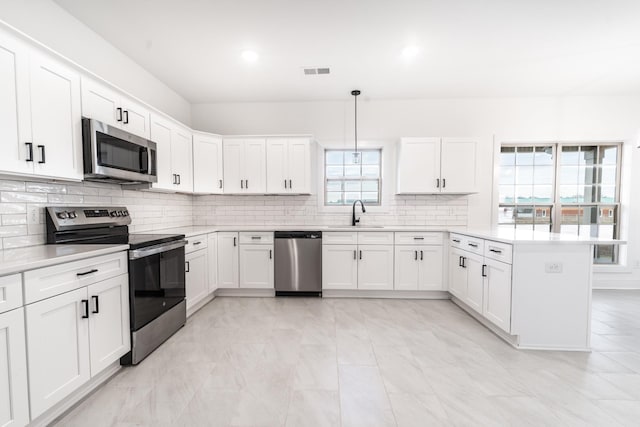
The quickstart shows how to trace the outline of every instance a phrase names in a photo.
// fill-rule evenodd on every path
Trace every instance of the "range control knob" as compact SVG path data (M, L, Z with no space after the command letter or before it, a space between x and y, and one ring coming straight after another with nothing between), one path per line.
M117 216L117 212L115 211L111 211L110 214L111 217L115 217Z
M125 216L129 216L129 212L126 210L121 212L123 213L123 216L127 217Z
M69 217L67 212L59 212L55 215L60 219L67 219Z
M69 212L68 213L68 217L72 219L77 218L77 215L75 211L71 211Z

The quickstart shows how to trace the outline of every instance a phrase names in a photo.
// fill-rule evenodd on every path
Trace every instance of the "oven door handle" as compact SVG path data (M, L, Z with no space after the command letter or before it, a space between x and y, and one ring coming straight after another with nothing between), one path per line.
M144 248L129 251L129 259L134 260L165 252L176 249L186 246L187 242L186 240L179 240L181 241L172 242L168 244L161 244Z

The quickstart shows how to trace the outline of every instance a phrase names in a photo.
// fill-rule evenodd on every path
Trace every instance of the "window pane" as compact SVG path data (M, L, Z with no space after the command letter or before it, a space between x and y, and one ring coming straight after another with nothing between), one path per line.
M344 183L344 187L345 191L350 192L360 192L361 190L361 182L359 181L345 181Z
M361 170L361 169L360 165L348 165L346 166L345 167L345 176L350 177L356 177L360 176Z
M365 177L379 177L380 175L380 167L377 165L363 165L362 168L362 176Z
M510 185L512 186L500 186L499 189L499 203L504 203L508 204L515 203L515 186Z
M374 192L378 192L378 189L379 185L378 181L362 181L362 191Z
M580 162L579 146L563 146L560 158L560 163L563 165L578 165Z
M325 203L329 205L343 204L342 203L342 192L327 192L326 195Z
M359 193L345 192L345 201L347 204L351 204L357 200L358 200L361 198L361 194Z
M534 161L535 165L553 165L553 147L548 146L546 147L536 147L535 150Z
M578 173L578 184L592 184L597 183L597 168L590 166L586 167L580 165Z
M326 184L326 190L329 192L335 192L342 191L342 182L340 181L328 181Z
M602 185L601 188L600 201L606 203L612 203L616 202L616 187L614 186L606 186Z
M578 194L578 187L575 185L560 185L559 191L560 199L561 203L577 203L579 195Z
M605 225L610 224L612 225L616 223L617 217L617 207L614 205L609 206L605 205L601 205L599 208L599 224Z
M552 185L536 185L532 188L534 193L533 196L534 203L538 204L539 203L553 203L552 194Z
M597 163L597 146L580 146L580 165L592 165Z
M602 157L601 163L608 165L617 165L618 146L602 146L601 149L601 159Z
M613 264L617 262L617 246L611 245L595 245L595 264Z
M534 228L533 224L524 224L520 223L516 224L516 230L522 230L533 231L534 229Z
M362 154L362 164L367 165L379 165L380 163L380 152L379 150L375 150L373 151L363 151Z
M499 207L498 214L498 223L515 223L515 211L513 207Z
M515 182L515 167L511 166L501 166L500 171L499 184L503 185L508 184L514 184Z
M364 202L373 203L377 202L378 198L378 193L376 192L363 192L362 195L362 199Z
M580 168L577 166L560 166L560 184L577 184L579 180L578 175L579 177Z
M612 239L614 238L614 226L612 225L602 225L599 227L598 236L600 237Z
M516 166L516 184L533 184L533 178L534 166Z
M534 221L534 208L531 206L517 206L514 213L515 222L519 224L532 224Z
M331 150L331 151L327 150L326 153L326 164L331 165L342 165L344 160L344 153L341 151L335 151Z
M327 166L326 169L326 176L329 178L342 177L343 175L343 166Z
M611 185L615 185L616 183L616 167L614 166L603 166L601 169L601 181L599 181L603 184Z
M529 185L523 186L516 186L516 203L523 204L528 203L532 203L533 195L533 186Z
M354 156L354 152L350 151L344 153L345 160L344 161L345 165L352 165L361 164L354 161L355 160ZM361 152L357 152L361 155L359 157L361 160L362 154Z
M515 163L515 147L501 147L500 161L500 165L514 165Z
M578 195L578 202L583 203L592 203L598 201L598 186L583 186L578 188L580 193Z
M561 226L561 233L574 235L578 236L578 225L570 224L564 224L562 225Z
M561 206L561 230L564 230L564 226L569 224L570 225L575 225L579 224L580 216L581 211L579 206ZM576 231L577 233L577 226Z
M553 173L554 169L553 166L537 166L537 164L534 168L534 175L533 182L538 185L539 184L553 184Z
M533 151L533 147L517 147L516 156L516 165L533 165L533 158L534 160Z

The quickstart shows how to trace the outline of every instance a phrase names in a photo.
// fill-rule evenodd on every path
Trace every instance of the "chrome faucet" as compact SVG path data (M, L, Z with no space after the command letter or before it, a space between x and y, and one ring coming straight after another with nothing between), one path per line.
M366 211L364 203L363 204L362 200L357 200L353 203L352 210L352 226L356 226L360 221L360 220L358 217L356 220L355 212L356 204L359 202L361 206L362 210L362 213L366 213Z

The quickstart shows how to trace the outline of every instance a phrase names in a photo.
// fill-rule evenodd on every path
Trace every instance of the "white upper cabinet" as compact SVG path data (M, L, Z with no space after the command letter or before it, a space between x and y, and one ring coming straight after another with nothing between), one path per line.
M63 63L24 44L19 40L0 30L0 86L2 93L0 100L0 137L2 137L3 154L0 160L0 172L33 175L52 178L77 180L82 178L81 149L80 74Z
M214 194L221 194L224 188L223 173L223 156L222 139L216 136L200 133L194 133L193 138L193 184L195 193Z
M397 172L397 194L424 194L443 193L460 194L476 192L477 158L478 141L474 139L458 138L402 138L399 145Z
M143 106L113 89L88 77L82 77L82 115L122 129L126 131L148 139L150 136L150 111Z
M267 193L284 194L288 193L301 194L309 194L311 191L311 142L309 138L269 138L267 141Z
M251 138L247 139L228 139L223 141L224 171L224 186L225 193L258 194L263 194L267 193L266 178L266 141L262 138Z
M157 144L157 171L158 181L152 184L152 188L180 192L193 192L192 155L192 137L190 131L176 123L155 114L151 114L150 129L150 139Z

